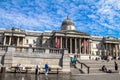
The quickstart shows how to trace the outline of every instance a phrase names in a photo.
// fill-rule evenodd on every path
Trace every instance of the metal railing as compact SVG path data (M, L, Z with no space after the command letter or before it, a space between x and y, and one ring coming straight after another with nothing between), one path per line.
M83 67L87 68L87 72L89 75L90 71L90 67L86 65L87 64L80 62L78 59L77 61L80 65L81 63L81 69L83 69Z
M0 51L2 51L7 52L8 48L8 46L4 46L0 45Z

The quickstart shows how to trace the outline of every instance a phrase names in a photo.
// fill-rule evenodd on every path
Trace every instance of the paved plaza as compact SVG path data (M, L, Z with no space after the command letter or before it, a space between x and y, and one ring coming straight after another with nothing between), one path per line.
M72 76L73 79L71 80L120 80L120 74L116 73L109 73L111 74L107 73L109 74L98 74L94 75L96 74L84 75L76 75Z

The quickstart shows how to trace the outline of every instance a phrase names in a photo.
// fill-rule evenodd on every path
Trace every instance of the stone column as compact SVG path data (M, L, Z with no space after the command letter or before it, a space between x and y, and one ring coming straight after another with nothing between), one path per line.
M115 46L115 50L116 58L118 57L118 45L116 44Z
M70 53L72 53L72 38L70 38Z
M17 46L19 46L19 36L17 39Z
M75 55L77 52L77 42L75 37Z
M88 38L85 42L86 48L86 54L90 53L89 52L89 41Z
M11 35L9 38L9 45L11 45Z
M108 56L108 43L106 43L106 53Z
M67 49L67 36L66 38L66 43L65 41L66 47Z
M109 42L109 52L108 53L110 57L110 46L111 44Z
M81 39L79 39L79 52L81 55Z
M90 54L90 40L88 40L88 49L87 54Z
M105 43L105 55L107 55L107 43Z
M112 45L113 52L113 56L115 56L115 44Z
M89 44L90 47L89 51L91 56L92 52L92 42L91 40Z
M54 44L57 49L57 35L55 38L55 44Z
M111 57L111 42L109 45L109 54Z
M62 37L60 37L60 47L62 50Z
M25 38L23 36L22 42L22 46L24 46Z
M86 54L86 40L84 38L84 54Z
M3 45L6 45L6 36L4 37L4 41Z

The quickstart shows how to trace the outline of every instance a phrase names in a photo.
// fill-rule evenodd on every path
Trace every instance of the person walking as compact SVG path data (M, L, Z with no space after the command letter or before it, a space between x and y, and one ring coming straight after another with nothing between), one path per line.
M48 75L49 67L47 63L45 65L45 75Z
M35 74L38 75L40 71L40 67L41 66L37 65L35 70Z
M116 61L114 62L115 66L115 70L118 71L118 65Z

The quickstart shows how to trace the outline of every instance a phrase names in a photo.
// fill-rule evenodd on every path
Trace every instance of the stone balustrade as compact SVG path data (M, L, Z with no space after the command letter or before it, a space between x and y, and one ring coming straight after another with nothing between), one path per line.
M63 68L63 71L65 71L69 72L70 70L69 58L67 54L68 54L68 53L67 49L63 49L51 48L35 47L23 47L7 46L0 46L0 61L2 62L1 64L6 67L8 68L14 65L21 64L26 65L30 65L28 66L32 65L37 66L35 65L40 64L44 65L46 62L51 66L59 66ZM63 65L65 64L67 63L67 65ZM64 56L65 55L67 56Z
M63 49L51 48L35 47L15 47L16 46L12 47L12 50L11 50L11 46L0 46L0 52L5 53L3 52L13 51L11 52L15 53L13 52L17 53L15 52L20 53L36 53L43 54L41 53L55 54L62 54L63 53ZM14 48L14 51L13 49Z

